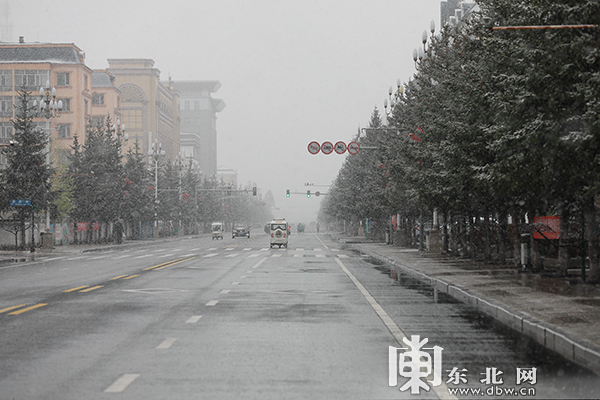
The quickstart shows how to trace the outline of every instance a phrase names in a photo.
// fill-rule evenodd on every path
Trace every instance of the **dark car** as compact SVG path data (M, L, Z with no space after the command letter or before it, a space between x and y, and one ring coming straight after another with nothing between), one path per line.
M245 237L250 238L250 227L248 224L242 223L236 223L233 225L232 232L232 239L236 238L237 237Z

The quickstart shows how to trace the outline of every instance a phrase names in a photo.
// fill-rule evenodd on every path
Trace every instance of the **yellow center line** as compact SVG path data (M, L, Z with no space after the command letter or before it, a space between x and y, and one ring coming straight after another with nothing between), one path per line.
M102 285L99 285L95 286L79 291L81 293L89 292L90 291L101 288L102 287L104 286Z
M9 307L2 309L0 309L0 314L5 312L10 311L15 309L20 308L27 305L28 304L21 304L17 305Z
M88 287L90 285L83 285L85 286L81 286L66 290L63 291L63 293L65 293L77 291Z
M119 276L111 278L109 279L111 280L116 280L127 276L127 274Z
M126 280L134 278L140 276L136 274L137 275L132 275L125 278L122 279L125 280Z
M144 271L153 269L159 267L171 264L171 263L176 262L181 259L178 259L174 260L163 263L153 266L143 269Z
M154 271L155 271L168 267L172 266L179 263L191 260L197 258L195 257L189 257L191 258L184 259L177 261L175 261L167 265L162 266L159 268L154 269Z
M47 305L47 303L40 303L35 305L18 310L10 313L7 315L18 315L28 311L42 307Z

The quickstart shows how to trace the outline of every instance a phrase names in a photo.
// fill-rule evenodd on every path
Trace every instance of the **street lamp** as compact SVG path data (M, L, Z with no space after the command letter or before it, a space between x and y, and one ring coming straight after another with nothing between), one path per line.
M428 56L427 43L428 38L428 34L425 29L422 34L422 40L423 46L413 50L413 60L415 63L416 69L418 65L416 60L421 61ZM435 22L432 20L430 23L431 38L433 38L435 31ZM431 44L429 47L431 51Z
M404 87L401 83L400 78L397 81L397 88L394 93L392 86L389 87L388 94L390 108L388 113L388 99L384 99L384 108L386 116L390 116L392 113L394 108L399 102L403 94Z
M152 143L151 147L148 152L150 167L153 160L154 161L155 167L155 183L154 187L155 193L154 199L155 205L155 230L158 229L157 209L158 201L158 163L160 156L163 156L167 153L162 148L162 144L158 142L157 138L154 143ZM153 231L153 238L155 235L155 231Z
M176 160L173 162L173 166L177 169L178 173L178 200L177 204L181 205L181 201L183 197L182 188L182 172L184 167L185 161L185 154L184 152L176 156ZM182 214L181 209L182 208L178 207L178 217L179 215L178 224L178 230L177 234L179 235L183 232L182 227Z
M39 106L39 115L46 119L46 131L48 136L46 144L46 164L47 168L50 168L50 140L51 136L50 127L50 118L56 118L60 116L63 106L62 100L56 100L56 88L50 88L50 82L48 79L44 87L40 87L39 94L40 99ZM48 199L46 210L46 230L45 235L50 235L50 239L48 241L44 240L51 248L53 244L53 234L50 230L50 205ZM34 102L34 108L38 108L37 99Z
M113 124L112 128L114 132L113 137L114 140L118 140L120 143L122 139L123 140L127 142L128 140L128 135L125 131L125 124L120 125L120 119L117 119L117 123L116 126Z

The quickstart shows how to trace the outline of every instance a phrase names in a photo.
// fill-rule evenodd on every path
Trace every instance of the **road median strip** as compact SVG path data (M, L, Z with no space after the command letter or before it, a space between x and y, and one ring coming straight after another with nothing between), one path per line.
M83 285L85 286L81 286L66 290L63 291L63 293L67 293L81 290L89 287L89 285Z
M35 305L34 305L15 311L9 313L8 315L18 315L35 309L48 305L47 303L40 303Z
M143 269L145 271L154 270L158 270L177 264L182 262L191 260L196 258L196 256L192 257L184 258L181 258L163 263Z
M96 286L90 287L86 289L81 290L78 292L82 293L86 293L103 287L103 285L98 285Z
M21 304L13 306L12 306L1 309L0 310L0 314L19 308L26 306L28 304Z
M183 262L191 260L196 258L195 256L193 257L191 257L175 261L170 263L170 264L162 266L158 268L155 268L154 271L169 267Z

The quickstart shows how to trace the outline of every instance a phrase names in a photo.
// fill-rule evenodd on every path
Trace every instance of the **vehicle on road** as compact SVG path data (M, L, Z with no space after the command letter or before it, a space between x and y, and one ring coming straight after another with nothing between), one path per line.
M305 225L303 223L299 223L297 226L297 229L298 233L304 233L305 229Z
M287 248L288 245L289 227L287 222L284 218L272 220L270 224L270 247L272 248L277 245L280 249L282 245Z
M223 223L221 222L214 222L211 224L212 240L219 239L223 239Z
M232 239L234 239L237 237L245 237L250 238L250 227L248 224L244 223L236 223L233 225L232 232Z

